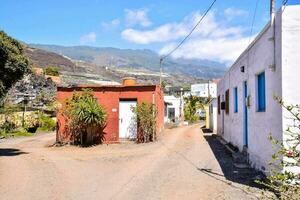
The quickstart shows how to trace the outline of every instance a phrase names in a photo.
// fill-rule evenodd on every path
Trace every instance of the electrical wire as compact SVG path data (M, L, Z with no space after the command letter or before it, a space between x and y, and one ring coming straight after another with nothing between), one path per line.
M253 32L253 28L256 17L257 9L259 1L260 0L256 0L255 8L252 20L251 24L250 35L248 45L250 44L251 37Z
M212 8L216 1L217 0L214 0L204 14L197 23L192 29L186 37L172 50L167 54L166 55L161 57L160 59L160 63L161 62L166 58L168 57L178 49L188 38L194 31L197 27L202 21L208 13Z

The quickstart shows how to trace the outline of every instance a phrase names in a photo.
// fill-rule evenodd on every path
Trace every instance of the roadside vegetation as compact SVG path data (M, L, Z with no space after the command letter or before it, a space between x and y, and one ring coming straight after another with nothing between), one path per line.
M0 106L3 102L3 99L10 88L27 73L30 72L30 68L31 68L29 61L29 60L23 53L23 45L15 39L14 39L7 35L4 31L0 31Z
M132 108L134 113L136 114L137 128L138 128L137 133L137 142L140 143L145 143L153 141L156 139L156 121L157 111L155 105L145 102L143 102L139 104L134 108Z
M275 139L270 135L270 140L274 146L278 150L273 155L270 164L271 169L270 174L264 182L258 181L261 184L267 187L267 189L275 194L275 196L265 195L266 200L267 199L296 200L300 200L300 175L299 171L300 165L300 105L286 105L282 100L282 99L277 97L276 100L288 111L290 115L290 119L293 123L289 126L285 132L285 138L283 142Z
M67 121L67 130L71 133L74 145L81 145L83 146L102 143L104 139L104 133L103 131L106 125L107 115L103 107L98 103L96 98L92 95L92 90L86 89L80 92L74 92L72 97L66 100L62 113Z
M204 105L205 105L204 101L200 98L195 96L190 95L189 97L185 97L184 100L185 101L184 108L184 117L185 121L194 122L200 120L200 117L197 111L202 110L204 109Z
M43 69L43 73L46 75L53 76L59 76L59 68L54 66L47 66L47 67Z
M44 131L54 131L56 127L56 123L54 119L40 111L32 111L24 113L22 111L22 107L19 105L14 105L7 102L0 108L0 137L2 138L22 136L30 136L37 132Z

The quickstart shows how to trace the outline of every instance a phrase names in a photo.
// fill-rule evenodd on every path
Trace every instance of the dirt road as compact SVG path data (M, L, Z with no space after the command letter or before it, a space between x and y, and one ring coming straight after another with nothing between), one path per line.
M42 134L32 137L7 140L0 142L0 199L26 199L30 200L55 199L183 199L257 199L257 190L238 183L227 180L215 155L200 129L200 124L190 126L166 130L156 143L140 144L129 143L110 145L104 145L86 148L72 147L51 147L55 140L55 133Z

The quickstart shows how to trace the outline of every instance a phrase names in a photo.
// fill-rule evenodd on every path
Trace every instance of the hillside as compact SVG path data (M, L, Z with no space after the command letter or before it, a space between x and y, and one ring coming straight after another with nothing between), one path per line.
M85 62L94 64L100 66L107 66L115 68L127 68L144 69L152 71L159 71L159 55L153 51L145 49L141 50L124 49L112 48L109 47L103 48L84 46L73 46L69 47L56 45L52 45L30 44L30 46L63 55L75 60L80 60ZM225 65L217 62L206 60L199 60L195 59L191 60L181 59L168 59L164 61L163 66L164 71L171 74L182 75L187 75L205 79L212 78L218 78L222 76L226 70Z
M150 84L159 82L159 73L154 71L149 70L140 68L128 68L123 67L119 68L115 67L109 67L97 65L92 63L74 60L62 55L44 50L27 46L25 50L25 54L29 57L34 66L35 67L39 67L54 66L59 67L60 73L60 78L63 85L82 84L100 84L117 82L121 82L122 78L128 76L132 76L136 78L141 83L148 83ZM193 77L180 74L175 74L171 75L164 72L163 77L166 82L171 85L188 84L201 81L200 79Z

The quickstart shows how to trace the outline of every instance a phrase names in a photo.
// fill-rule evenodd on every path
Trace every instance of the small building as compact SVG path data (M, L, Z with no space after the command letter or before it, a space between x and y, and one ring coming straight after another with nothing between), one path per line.
M88 88L92 89L92 93L97 99L100 105L103 106L106 111L108 116L107 120L107 124L104 130L104 143L118 143L122 139L132 138L137 136L137 127L133 128L132 126L137 126L135 121L132 121L135 119L134 114L131 108L143 102L153 103L156 107L157 111L156 128L158 134L163 130L164 120L164 100L162 89L157 85L139 85L135 84L135 80L125 79L122 85L107 85L103 86L95 85L87 85L67 87L57 87L57 100L62 103L73 95L74 91L82 91L82 89ZM57 115L58 122L57 141L65 143L71 142L71 136L66 126L64 118L59 111Z
M165 109L164 114L164 122L167 123L176 122L180 121L180 120L183 115L183 109L184 105L182 97L176 97L172 95L173 96L164 96Z
M217 94L217 81L208 81L204 83L192 84L191 87L191 95L199 97L208 98L208 97L215 98L216 98Z
M274 100L274 96L282 97L284 102L295 105L300 103L300 65L300 58L299 54L300 50L300 5L288 5L281 8L247 48L234 63L218 84L217 100L218 104L218 134L227 141L238 147L240 151L246 151L251 165L259 169L264 170L268 170L268 163L271 159L274 152L272 145L268 138L269 134L279 141L284 141L286 137L284 131L293 123L288 112L280 106L278 102Z

